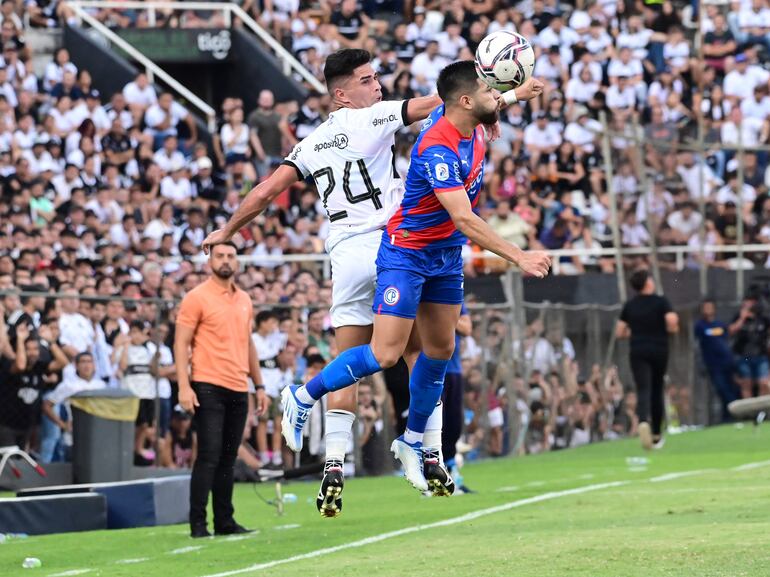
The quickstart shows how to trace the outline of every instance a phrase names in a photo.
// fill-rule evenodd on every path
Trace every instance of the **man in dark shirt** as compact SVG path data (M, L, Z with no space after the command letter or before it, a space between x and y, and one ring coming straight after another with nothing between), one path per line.
M265 176L271 165L280 163L283 159L283 140L285 136L292 146L297 142L288 138L288 130L284 130L284 122L281 116L275 109L275 96L270 90L262 90L258 97L258 107L248 115L247 123L251 131L258 165L259 176Z
M729 333L734 338L733 351L737 359L737 381L740 387L742 397L747 398L761 394L770 394L770 362L768 358L768 334L770 330L770 320L756 295L748 294L744 299L739 313L729 327Z
M122 173L127 163L133 158L134 154L131 143L131 140L122 124L120 117L118 115L113 119L110 131L102 138L102 148L109 163L113 164L119 167Z
M703 44L703 53L706 64L720 71L724 71L725 58L732 55L736 52L737 45L733 36L727 25L724 14L717 13L713 18L714 30L706 33Z
M295 136L298 140L304 139L317 127L323 122L321 115L321 95L317 92L311 91L308 95L304 103L292 119L291 124L294 130Z
M630 285L638 294L624 305L616 329L616 338L630 338L630 361L638 396L637 414L639 418L639 435L642 445L646 449L663 447L662 424L665 412L664 391L664 381L668 358L668 335L678 332L678 316L673 310L667 298L656 295L656 284L647 270L638 270L630 277Z
M399 61L410 65L416 54L415 44L407 39L407 26L405 23L401 23L396 27L392 44L394 50Z
M733 358L728 339L729 334L728 327L724 322L716 319L716 309L714 301L707 299L701 304L701 317L695 325L694 330L695 336L699 341L702 359L713 386L722 401L723 410L722 415L723 421L731 421L727 405L731 402L739 398L739 392L736 387L733 377Z
M369 18L358 7L356 0L343 0L340 5L340 8L331 15L331 24L335 25L341 38L341 42L347 47L353 48L362 46L367 36L367 31L369 23Z
M38 338L32 335L29 324L21 324L16 327L15 360L4 358L0 363L0 432L0 446L17 445L26 450L33 428L39 424L41 412L41 397L46 387L46 376L62 369L70 362L56 341L53 326L58 323L41 326L38 335L49 343L50 349L42 344Z

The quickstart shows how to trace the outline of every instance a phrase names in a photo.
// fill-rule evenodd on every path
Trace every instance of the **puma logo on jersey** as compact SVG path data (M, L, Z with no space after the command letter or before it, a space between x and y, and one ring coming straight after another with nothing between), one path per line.
M445 160L445 154L433 153L434 157L441 158L439 159Z
M334 148L344 149L348 146L349 140L347 135L343 134L337 134L332 141L322 142L316 144L313 151L317 152Z

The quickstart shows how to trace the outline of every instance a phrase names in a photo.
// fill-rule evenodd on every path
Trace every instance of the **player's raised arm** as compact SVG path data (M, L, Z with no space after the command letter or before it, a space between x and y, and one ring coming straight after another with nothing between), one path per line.
M551 263L551 257L544 251L525 251L514 244L507 242L501 237L481 218L473 212L468 196L464 188L436 190L436 195L440 203L449 214L457 229L474 242L483 248L492 252L518 266L522 271L540 278L547 276Z
M406 112L404 120L405 125L424 120L428 117L433 110L443 103L438 94L434 95L412 98L406 101Z
M544 87L543 82L535 78L530 78L520 86L512 90L502 93L500 100L500 107L503 108L518 101L528 101L542 94Z
M294 166L283 164L266 180L256 186L251 190L230 219L224 227L209 234L203 242L202 247L207 255L211 246L229 241L236 233L268 207L273 200L284 190L299 180L299 172Z

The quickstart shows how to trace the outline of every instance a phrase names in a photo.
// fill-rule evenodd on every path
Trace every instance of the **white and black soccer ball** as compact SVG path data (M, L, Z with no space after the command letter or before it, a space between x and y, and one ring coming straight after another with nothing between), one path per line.
M520 86L532 76L535 63L535 55L533 47L526 38L516 33L504 30L499 30L488 35L479 43L475 57L476 70L479 77L490 86L505 93Z

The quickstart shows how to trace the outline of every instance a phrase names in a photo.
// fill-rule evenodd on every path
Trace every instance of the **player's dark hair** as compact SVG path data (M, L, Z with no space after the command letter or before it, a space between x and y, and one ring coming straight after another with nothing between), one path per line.
M469 95L477 91L478 85L478 76L476 72L474 61L459 61L448 65L440 73L437 82L437 89L439 97L448 105L453 104L461 96L465 94Z
M310 367L315 365L326 366L326 361L322 355L318 354L311 354L307 356L306 361L307 366Z
M650 276L649 271L642 269L634 272L631 276L629 281L631 286L636 292L640 292L644 287L647 281Z
M371 56L368 51L360 49L341 49L328 56L324 68L324 77L328 88L331 89L336 82L352 75L356 68L368 64L371 60Z

